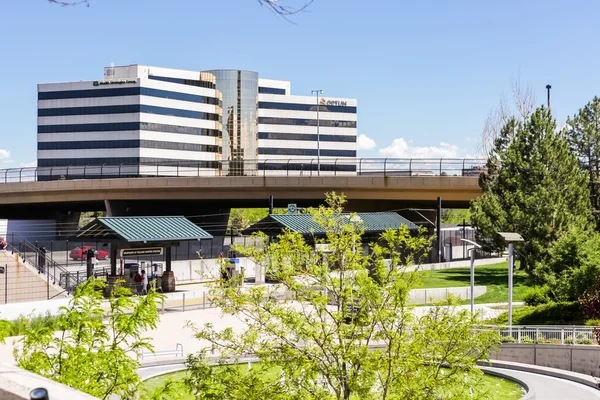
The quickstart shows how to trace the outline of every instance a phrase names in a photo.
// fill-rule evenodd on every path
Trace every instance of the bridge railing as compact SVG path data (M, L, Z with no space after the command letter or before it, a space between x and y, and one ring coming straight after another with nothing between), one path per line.
M486 172L485 159L447 159L443 158L433 159L413 158L340 158L322 157L320 158L296 158L253 160L203 161L194 162L188 161L161 163L122 164L114 165L91 165L47 167L43 166L0 170L0 183L87 179L128 178L139 177L201 177L224 176L354 176L358 175L369 176L476 176Z

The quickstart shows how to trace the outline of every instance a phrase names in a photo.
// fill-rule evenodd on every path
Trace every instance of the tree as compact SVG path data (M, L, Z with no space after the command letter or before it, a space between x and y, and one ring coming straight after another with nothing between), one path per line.
M238 251L266 267L268 272L277 278L279 285L241 287L241 280L219 281L211 292L225 314L237 316L246 324L240 332L229 328L221 331L209 324L201 326L192 325L198 338L209 343L207 348L188 359L189 375L186 383L198 399L325 399L474 398L485 397L476 384L482 372L475 367L477 361L486 359L489 351L497 343L498 335L491 331L473 332L477 316L451 307L436 307L417 318L409 304L409 291L418 284L419 274L406 268L423 258L431 244L422 231L416 235L403 227L383 233L377 243L371 244L371 255L366 255L359 251L364 227L342 211L344 196L327 194L327 205L311 211L314 220L325 233L324 239L314 238L317 244L327 244L327 251L316 250L298 233L287 230L263 248L237 247ZM262 362L245 374L239 368L223 365L254 353ZM208 354L219 353L221 367L210 368Z
M583 170L587 172L589 179L590 199L596 222L596 229L600 229L600 98L594 96L594 99L583 108L572 118L568 118L565 130L572 150L579 160Z
M499 103L495 108L491 109L486 118L479 146L479 153L484 156L487 157L493 149L495 139L500 136L502 128L512 119L516 119L523 122L529 118L535 108L535 97L533 88L529 85L524 85L518 75L511 80L512 98L512 103L502 96Z
M496 232L519 232L525 240L519 247L522 267L532 274L535 266L547 259L548 249L561 233L572 227L583 229L590 227L591 217L587 174L580 170L577 158L572 154L566 136L555 131L555 123L547 109L541 107L536 110L524 124L514 119L509 120L502 130L487 161L488 173L480 175L479 184L483 192L480 197L472 201L470 209L471 221L478 231L478 239L490 238L494 241L490 247L501 250L505 245Z
M259 221L268 216L268 208L249 208L245 209L239 208L233 208L230 212L228 227L229 234L238 235L245 229Z
M106 314L102 305L103 298L102 291L107 285L104 279L88 281L77 288L68 306L62 307L55 325L58 333L49 327L35 328L29 327L13 354L20 367L100 398L107 399L112 393L130 399L138 389L140 382L137 370L141 365L132 355L140 356L143 350L153 350L148 338L143 336L144 331L156 328L159 318L157 303L162 297L152 290L145 297L131 297L131 291L119 285L114 286L109 299L109 310Z
M441 219L443 224L461 224L465 221L470 221L469 209L443 209Z

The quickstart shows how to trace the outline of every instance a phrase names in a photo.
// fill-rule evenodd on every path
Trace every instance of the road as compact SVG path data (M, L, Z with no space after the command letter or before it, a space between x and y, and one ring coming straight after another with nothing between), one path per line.
M508 375L518 379L526 383L536 394L535 400L595 400L600 399L600 391L585 385L558 378L526 372L518 371L502 368L485 367L484 370L489 370L494 371Z

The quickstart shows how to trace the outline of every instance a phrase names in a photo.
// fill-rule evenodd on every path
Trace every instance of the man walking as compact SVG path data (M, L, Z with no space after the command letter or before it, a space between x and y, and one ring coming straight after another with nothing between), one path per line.
M148 290L148 276L145 271L146 270L142 270L142 292L145 296L147 294Z

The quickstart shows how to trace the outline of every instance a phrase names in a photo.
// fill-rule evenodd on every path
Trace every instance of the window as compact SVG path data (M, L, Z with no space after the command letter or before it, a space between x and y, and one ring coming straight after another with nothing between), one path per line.
M143 87L128 87L124 88L98 89L76 90L42 92L38 92L38 100L68 99L85 98L115 97L122 96L131 96L142 95L163 98L222 106L222 102L217 98L170 91Z
M212 89L216 89L216 84L212 82L207 81L195 80L184 79L180 78L166 77L150 75L148 77L149 79L173 83L193 86L207 88Z
M258 123L261 124L294 125L311 126L317 126L317 119L307 119L284 118L264 117L258 117ZM319 126L326 127L341 127L356 128L356 121L323 120L319 120Z
M307 134L285 133L263 132L258 132L258 139L283 140L311 141L317 141L317 134ZM355 135L343 135L323 134L319 134L319 140L323 142L356 142L357 139Z
M95 149L133 148L157 148L170 150L193 151L200 152L221 153L221 146L190 143L183 143L134 139L132 140L122 140L84 141L58 142L38 142L38 150L72 150Z
M55 133L78 132L91 132L114 131L121 131L142 130L171 133L187 134L214 137L222 137L222 131L214 129L200 128L152 123L142 122L123 122L119 123L107 123L85 124L49 125L38 125L38 133Z
M286 94L285 89L278 88L264 87L259 87L258 90L259 93L264 94L269 94L284 95Z
M258 154L269 155L294 156L318 156L318 149L309 149L287 148L266 148L262 147L258 149ZM334 150L320 149L320 156L337 157L356 157L356 151L352 150Z
M180 117L216 121L220 121L220 115L214 113L210 113L155 106L140 104L132 105L99 106L83 107L53 108L46 108L38 109L38 117L56 116L89 115L114 114L129 113L146 113L175 116Z
M318 171L318 164L316 162L296 163L280 163L265 161L258 162L257 169L260 171L280 170L309 171ZM335 171L356 172L356 165L333 164L320 164L320 171Z
M265 102L258 102L258 108L263 109L293 110L300 111L312 111L316 112L318 107L319 112L357 113L357 107L351 106L339 106L327 105L305 104L287 103Z

